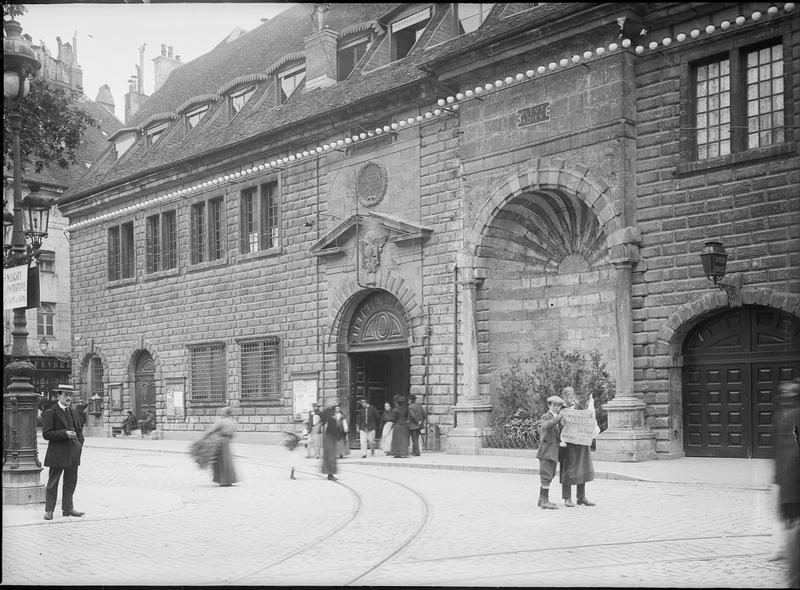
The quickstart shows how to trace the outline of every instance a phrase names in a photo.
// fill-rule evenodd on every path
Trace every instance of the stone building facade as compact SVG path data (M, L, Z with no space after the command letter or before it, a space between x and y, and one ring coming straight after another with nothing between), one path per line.
M769 456L768 424L779 382L796 378L800 340L797 222L800 181L794 119L800 74L796 73L800 30L793 2L773 6L757 3L595 5L558 3L300 5L174 71L118 134L85 180L59 202L71 225L73 328L93 342L73 350L77 368L99 358L108 382L105 418L109 431L127 410L155 406L162 436L187 436L208 426L223 405L234 404L243 436L274 442L300 418L312 401L337 399L352 412L364 396L380 407L396 393L420 396L448 452L478 452L492 419L492 395L509 360L535 355L553 346L584 352L598 350L611 368L618 395L607 406L610 427L597 438L597 459L638 460L696 455ZM722 241L728 250L727 291L716 288L703 273L699 254L707 241Z

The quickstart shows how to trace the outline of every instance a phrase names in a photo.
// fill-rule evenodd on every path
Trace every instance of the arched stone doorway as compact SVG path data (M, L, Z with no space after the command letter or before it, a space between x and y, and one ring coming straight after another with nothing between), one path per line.
M775 408L779 383L796 378L800 373L800 319L777 309L753 305L721 312L699 324L688 335L684 342L683 398L684 447L687 456L768 458L773 456L772 427L772 414Z
M361 400L366 399L381 412L385 403L397 394L408 395L410 386L410 344L408 320L403 305L394 295L382 290L375 290L366 295L354 308L348 324L346 343L345 366L340 366L340 384L343 377L341 369L346 369L348 400L339 400L347 409L351 444L357 441L356 418Z
M132 405L132 410L137 419L144 420L148 406L155 412L156 397L155 386L155 364L152 357L148 351L142 351L135 357L134 368L134 381Z

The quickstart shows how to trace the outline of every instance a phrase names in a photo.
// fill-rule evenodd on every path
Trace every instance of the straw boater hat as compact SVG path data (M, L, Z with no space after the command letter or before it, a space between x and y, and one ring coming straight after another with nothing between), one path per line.
M70 394L74 394L74 390L75 391L73 386L68 384L60 384L52 391L57 392L62 392Z

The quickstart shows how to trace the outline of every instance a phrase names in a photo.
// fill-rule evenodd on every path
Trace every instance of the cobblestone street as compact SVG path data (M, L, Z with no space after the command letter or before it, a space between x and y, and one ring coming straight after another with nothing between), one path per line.
M182 452L158 452L153 448L104 448L90 439L83 456L75 507L88 513L81 519L61 517L58 505L53 522L41 520L44 507L3 507L3 584L101 585L126 584L356 585L778 587L785 585L783 563L766 561L772 548L773 512L769 491L752 487L598 479L587 486L587 496L598 505L546 511L536 508L539 480L535 475L464 470L395 468L377 465L351 457L340 461L339 483L325 481L315 460L304 458L302 449L289 453L280 448L258 445L234 446L240 483L231 488L220 488ZM297 466L297 480L289 480L290 461ZM47 574L36 565L49 562ZM180 442L169 450L189 446Z

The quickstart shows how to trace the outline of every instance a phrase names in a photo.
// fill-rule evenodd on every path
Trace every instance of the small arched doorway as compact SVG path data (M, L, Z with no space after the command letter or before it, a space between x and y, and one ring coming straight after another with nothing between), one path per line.
M149 352L145 351L141 351L136 358L134 367L134 383L132 405L132 410L137 419L141 420L145 419L147 409L150 408L155 412L156 397L155 390L155 364Z
M688 335L684 343L683 397L684 447L687 456L768 458L773 456L772 427L772 414L775 409L779 383L794 379L800 372L800 319L775 309L758 306L745 306L718 314L696 326Z
M397 394L408 395L410 383L410 353L409 330L403 306L393 295L385 291L376 291L366 297L357 306L350 321L347 338L347 353L349 364L349 383L348 416L351 444L358 441L356 419L361 400L366 399L381 413L386 402L391 402L392 397Z

